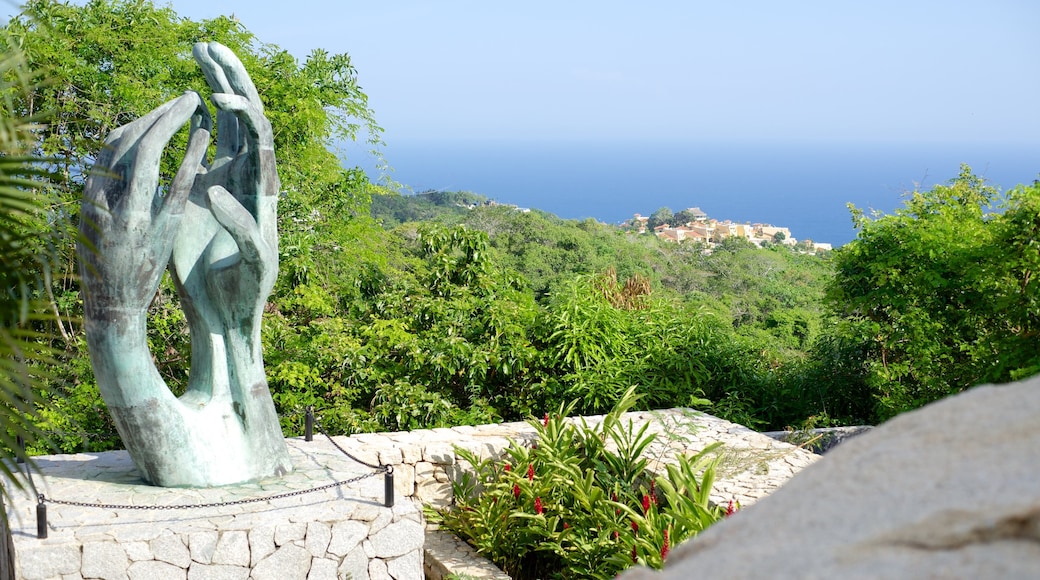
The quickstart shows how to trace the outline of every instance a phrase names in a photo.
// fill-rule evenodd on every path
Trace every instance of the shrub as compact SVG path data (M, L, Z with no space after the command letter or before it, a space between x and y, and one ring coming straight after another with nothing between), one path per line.
M647 433L648 424L636 429L631 421L624 425L620 416L637 402L638 396L632 387L598 425L578 424L564 419L576 404L561 406L557 413L531 422L537 432L537 440L530 448L514 442L501 460L481 458L460 448L457 454L473 465L473 473L465 473L453 482L456 506L429 514L431 519L454 531L514 578L612 578L635 561L659 569L671 546L691 537L724 516L725 509L711 505L708 498L719 460L717 443L668 467L665 475L655 477L647 471L648 460L644 455L656 436Z

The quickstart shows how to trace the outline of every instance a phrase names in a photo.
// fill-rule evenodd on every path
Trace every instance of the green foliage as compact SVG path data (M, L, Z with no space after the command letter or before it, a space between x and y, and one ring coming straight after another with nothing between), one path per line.
M54 366L54 352L47 341L62 324L57 311L50 307L48 283L56 261L54 247L58 220L48 214L49 194L55 189L55 176L47 169L52 160L33 155L30 150L34 134L39 128L33 116L24 114L12 105L12 98L30 92L36 85L19 50L7 46L0 57L0 90L7 98L0 102L0 289L0 388L0 473L17 488L21 486L20 479L13 477L14 459L30 460L17 441L22 440L30 447L41 444L46 437L39 426L36 414L39 401L48 395L49 370ZM5 487L0 490L0 541L5 559L0 565L5 571L14 564L6 558L13 556L4 504L10 490Z
M637 402L635 389L628 389L598 425L579 424L564 419L574 410L574 404L560 406L556 414L546 414L543 421L531 421L538 438L530 448L514 443L508 448L504 461L481 458L460 448L457 453L473 466L474 473L463 472L453 484L455 507L432 515L515 578L612 578L635 561L659 569L672 546L695 535L722 517L724 512L708 500L718 462L717 444L668 467L666 474L655 478L647 472L646 451L656 436L647 433L648 424L636 430L631 421L624 423L620 416Z
M384 192L372 197L371 216L386 227L391 227L409 222L442 220L447 216L461 217L475 207L485 205L489 202L486 197L469 192L427 191L412 195L404 195L394 192Z
M1017 188L1007 195L1003 213L989 211L1000 199L998 192L963 166L959 177L929 191L914 191L895 214L869 218L855 211L859 237L835 253L836 275L827 295L838 314L861 330L853 341L864 345L865 379L877 401L876 416L883 419L986 381L1007 381L1027 375L1040 368L1036 331L1037 288L1033 280L1036 260L1037 187Z
M663 225L670 225L673 220L674 222L674 216L672 210L667 207L662 207L652 213L649 218L647 225L648 230L652 230L657 227Z

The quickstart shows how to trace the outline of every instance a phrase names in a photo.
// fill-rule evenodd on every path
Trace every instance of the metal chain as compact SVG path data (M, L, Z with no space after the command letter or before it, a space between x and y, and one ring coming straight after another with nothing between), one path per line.
M367 467L380 470L379 472L392 472L392 466L388 465L374 465L364 461L354 456L348 452L335 441L324 429L318 420L316 415L311 411L315 426L329 441L338 450L352 460Z
M148 505L107 504L64 500L48 498L42 493L36 494L40 504L49 503L79 507L110 509L146 510L200 509L232 506L270 501L302 495L325 490L360 481L382 473L393 473L392 466L388 465L383 466L370 464L352 455L333 440L315 418L315 424L323 435L331 442L333 446L350 459L365 466L377 470L370 473L308 489L261 497L221 502L194 504ZM27 468L31 484L33 484L31 470ZM35 491L35 485L31 485Z
M381 472L372 472L341 481L334 482L313 488L268 496L221 502L194 504L150 505L138 505L108 504L62 500L46 498L44 494L38 494L39 502L91 508L112 509L145 510L197 509L232 506L262 502L298 496L357 482L376 475Z

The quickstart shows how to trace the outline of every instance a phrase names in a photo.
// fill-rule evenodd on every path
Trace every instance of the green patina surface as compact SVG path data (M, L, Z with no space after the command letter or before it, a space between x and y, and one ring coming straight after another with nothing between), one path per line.
M156 485L199 487L232 484L286 473L292 468L266 381L260 339L262 309L274 285L278 268L276 209L279 190L272 131L255 87L237 56L219 43L198 43L193 52L213 92L212 101L216 108L217 151L211 160L206 157L214 122L201 96L190 91L110 133L86 187L80 229L83 240L79 245L86 332L97 382L123 440L143 478ZM187 393L175 398L157 372L146 338L147 309L168 266L174 281L191 331L192 363ZM170 184L160 186L159 163L170 138L188 122L191 128L190 143L177 173Z

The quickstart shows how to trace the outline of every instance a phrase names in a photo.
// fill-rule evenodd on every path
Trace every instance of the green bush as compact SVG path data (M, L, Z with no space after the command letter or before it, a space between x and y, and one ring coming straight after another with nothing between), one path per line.
M646 451L656 436L647 433L648 424L638 429L620 419L638 400L632 387L598 425L579 424L563 419L574 409L574 403L560 407L557 413L531 422L537 432L537 441L530 447L515 443L507 449L504 460L482 459L460 448L458 455L473 465L474 473L465 472L454 481L455 507L430 513L431 519L454 531L514 578L611 578L635 562L660 569L670 547L693 536L724 516L725 509L711 505L708 499L719 460L717 443L668 467L666 474L655 478L647 470Z

